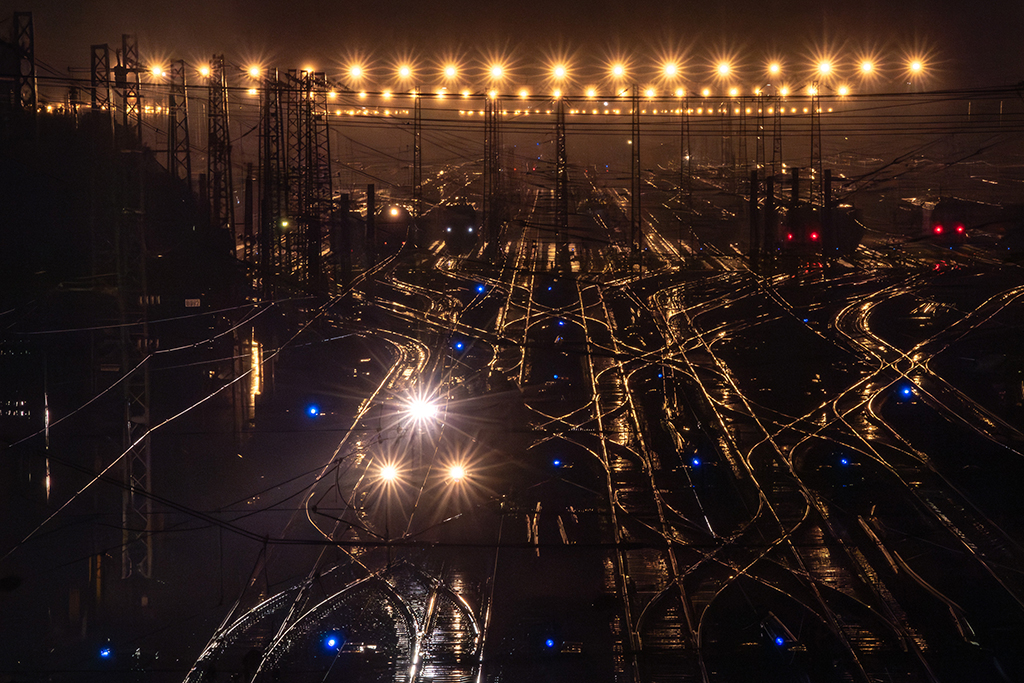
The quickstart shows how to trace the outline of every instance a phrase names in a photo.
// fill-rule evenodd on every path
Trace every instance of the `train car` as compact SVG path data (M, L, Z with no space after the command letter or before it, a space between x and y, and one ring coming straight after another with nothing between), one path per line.
M962 244L968 240L970 230L988 223L997 222L1000 207L956 198L945 198L933 204L926 203L923 208L923 233L938 243L951 245Z
M401 204L393 203L384 205L375 215L376 234L376 241L380 244L400 243L410 240L415 240L416 236L415 232L416 222L409 208Z
M480 225L475 207L468 203L439 206L436 215L436 226L449 251L453 253L464 253L472 249L478 243L480 232Z
M783 208L779 213L779 247L782 252L814 254L836 257L853 253L863 237L865 230L857 219L856 211L852 206L844 204L833 207L831 218L831 228L823 225L822 208L815 205L802 203L795 207Z
M912 232L916 232L919 238L929 240L939 244L953 246L967 242L974 231L985 230L1000 232L1007 219L1006 211L999 205L952 197L932 199L926 197L901 199L896 213L899 219L897 226Z

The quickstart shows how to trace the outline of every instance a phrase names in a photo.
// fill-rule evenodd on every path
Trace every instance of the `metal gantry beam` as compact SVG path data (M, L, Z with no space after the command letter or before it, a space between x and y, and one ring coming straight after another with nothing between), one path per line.
M210 63L208 79L207 138L207 192L210 203L210 224L212 228L225 231L234 238L234 222L235 224L231 155L231 146L229 128L227 88L224 55L214 55Z
M167 109L168 126L167 130L168 144L168 158L167 167L172 177L184 181L191 192L191 147L189 129L187 99L186 68L184 60L176 60L171 63L169 74L169 89Z

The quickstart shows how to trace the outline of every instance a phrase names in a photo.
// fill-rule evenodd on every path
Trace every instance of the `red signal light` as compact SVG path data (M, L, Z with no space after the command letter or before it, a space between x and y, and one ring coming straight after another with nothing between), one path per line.
M811 232L809 236L810 240L813 241L817 241L819 238L819 234L816 232Z
M965 230L964 226L961 224L956 226L956 231L958 234L962 234L966 231Z
M936 224L933 229L934 234L939 235L943 234L943 228L941 224Z
M792 241L793 239L793 234L791 233L787 233L787 238L786 236L787 241Z

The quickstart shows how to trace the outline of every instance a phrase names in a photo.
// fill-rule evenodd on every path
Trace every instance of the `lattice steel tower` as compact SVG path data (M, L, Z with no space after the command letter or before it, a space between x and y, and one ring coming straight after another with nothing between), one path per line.
M168 126L167 132L168 146L168 158L167 167L172 177L184 181L191 192L191 149L189 129L187 100L186 69L184 60L172 61L169 73L169 91L167 108Z

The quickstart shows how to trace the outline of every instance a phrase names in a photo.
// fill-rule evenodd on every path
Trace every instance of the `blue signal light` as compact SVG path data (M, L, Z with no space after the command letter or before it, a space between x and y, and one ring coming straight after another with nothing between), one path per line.
M310 405L307 411L309 415L315 417L320 414L320 408L316 405Z
M459 341L454 344L454 348L459 351L462 351L464 348L464 343L460 341Z
M558 374L554 374L553 377L554 380L558 380L559 379L559 375Z
M481 294L485 293L486 289L485 285L481 284L477 284L475 288L475 291L477 294Z
M555 643L554 639L549 638L545 640L545 646L550 649L555 647Z
M561 467L562 463L563 462L559 459L554 459L552 462L553 466L557 468L557 467Z
M776 636L774 640L775 644L780 647L784 645L785 643L785 639L781 636Z
M326 649L332 651L336 651L340 649L342 641L339 635L335 633L330 633L325 636L323 640L323 644Z
M849 463L849 459L844 457L840 459L840 464L844 466L848 465Z
M548 286L547 289L548 292L552 291L552 286Z
M697 457L693 457L691 461L692 466L696 467L700 466L701 462L701 460Z
M112 649L109 647L104 647L99 650L99 657L103 659L108 659L112 657Z
M910 398L913 394L913 390L910 386L906 386L901 389L900 394L905 398Z
M557 324L561 327L565 325L565 321L563 320L559 320Z
M663 373L659 372L658 374L658 378L661 379L664 377Z

